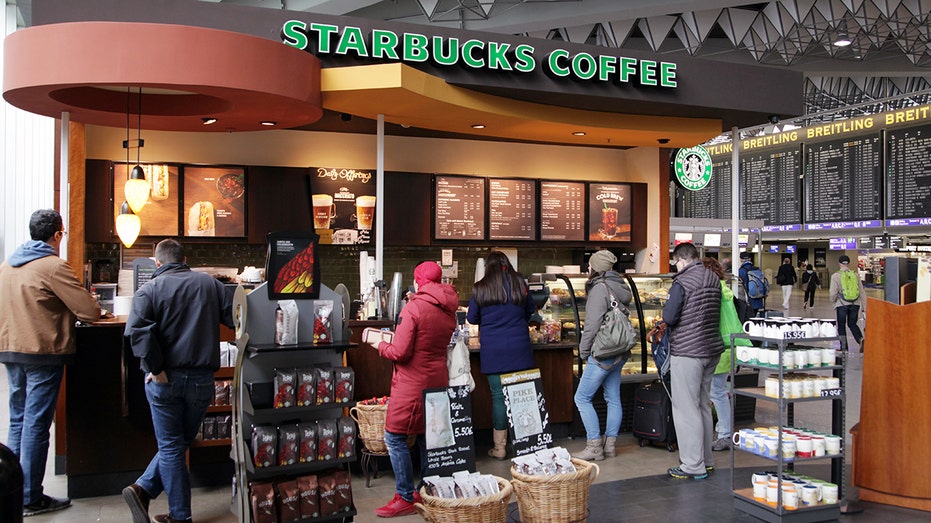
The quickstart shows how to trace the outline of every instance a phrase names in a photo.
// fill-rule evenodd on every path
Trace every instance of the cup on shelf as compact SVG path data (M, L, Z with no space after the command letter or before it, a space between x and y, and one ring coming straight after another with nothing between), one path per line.
M752 318L743 323L743 329L745 333L751 336L764 336L764 318Z
M734 445L748 451L754 452L756 448L755 438L759 435L754 429L741 429L734 433L732 439Z
M814 484L808 484L801 488L800 496L801 498L801 506L808 506L817 505L822 499L820 487Z
M812 443L812 447L814 456L820 457L826 455L826 447L825 436L821 435L816 435L811 438Z
M812 348L808 350L808 367L817 367L821 366L822 362L822 350L819 348Z
M836 455L840 454L841 448L841 436L835 435L827 435L824 437L825 443L825 449L827 455Z
M835 364L836 360L836 349L832 348L821 348L821 362L822 366L831 366Z
M793 487L794 488L783 489L782 498L783 507L790 511L795 510L799 508L799 494L797 490Z
M824 483L821 487L822 501L826 504L836 504L838 501L838 485L831 483Z
M836 319L819 319L820 327L820 331L821 337L833 337L837 335Z
M753 472L751 479L753 484L759 483L763 483L764 485L769 482L770 477L768 472L765 471Z
M813 447L812 438L809 436L798 436L796 439L796 445L797 453L796 453L799 458L808 458L813 456Z
M782 452L782 456L785 460L789 461L793 460L796 454L796 440L789 440L783 439L781 448Z
M766 502L767 492L767 482L753 482L753 496L754 500L761 502Z
M778 505L779 485L777 480L771 480L767 483L766 494L766 502L768 506L775 507L779 506Z

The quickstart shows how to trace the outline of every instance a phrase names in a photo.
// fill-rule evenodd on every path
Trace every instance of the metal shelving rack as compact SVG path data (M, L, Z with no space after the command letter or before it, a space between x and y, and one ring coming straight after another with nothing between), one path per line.
M784 356L785 350L789 345L797 343L810 344L840 342L840 337L825 337L792 339L788 338L782 339L741 334L732 334L731 345L735 348L735 339L746 339L757 342L765 342L779 350L779 365L775 367L757 364L739 363L740 366L778 373L779 397L774 398L766 395L761 387L743 388L734 388L731 397L732 413L738 395L776 403L779 412L778 451L775 458L760 456L760 458L776 462L780 488L777 495L777 503L775 507L753 499L752 489L736 489L735 457L737 452L748 452L735 446L731 450L732 489L736 509L768 522L805 523L838 519L840 510L844 497L845 473L844 463L845 449L841 449L840 454L801 458L796 457L789 461L782 457L783 426L794 424L794 404L817 401L832 401L832 434L843 436L846 422L845 417L846 383L845 379L846 353L842 351L837 353L834 365L798 369L805 371L831 371L833 376L838 378L842 392L839 396L792 398L782 398L785 375ZM831 481L838 485L838 502L834 504L822 504L790 510L785 508L782 501L783 471L794 470L794 464L831 459ZM737 364L736 353L731 364L731 376L733 381Z

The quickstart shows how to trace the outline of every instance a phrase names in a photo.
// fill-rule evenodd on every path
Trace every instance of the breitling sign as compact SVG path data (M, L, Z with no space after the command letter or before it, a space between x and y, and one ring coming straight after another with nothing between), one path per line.
M677 88L676 63L602 54L572 53L563 49L555 49L542 58L536 56L534 45L488 41L472 38L464 40L453 37L429 36L417 33L398 33L387 30L374 29L367 32L358 27L288 20L282 27L282 39L285 44L320 55L329 54L414 63L431 61L442 66L462 66L473 69L519 73L530 73L541 67L549 74L558 77L663 88ZM315 52L311 47L312 42L316 44Z

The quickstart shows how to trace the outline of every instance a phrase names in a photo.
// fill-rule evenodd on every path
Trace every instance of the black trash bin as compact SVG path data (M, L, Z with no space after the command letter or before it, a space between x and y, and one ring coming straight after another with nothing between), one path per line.
M23 502L24 478L18 458L9 448L0 443L0 521L7 523L23 523Z

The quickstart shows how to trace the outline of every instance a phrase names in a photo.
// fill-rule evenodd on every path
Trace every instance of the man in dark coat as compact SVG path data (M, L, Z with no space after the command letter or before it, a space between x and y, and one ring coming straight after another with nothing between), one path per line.
M791 265L791 259L787 257L783 260L783 264L779 268L776 278L776 283L781 286L783 301L783 310L789 310L789 302L792 292L792 290L798 279L795 268Z
M679 479L705 479L714 466L712 448L714 437L710 398L710 390L714 372L724 347L719 328L721 300L721 286L719 277L701 263L696 247L690 243L680 243L673 252L672 259L677 269L663 312L663 319L669 328L670 366L673 416L679 449L679 466L668 469L669 476Z

